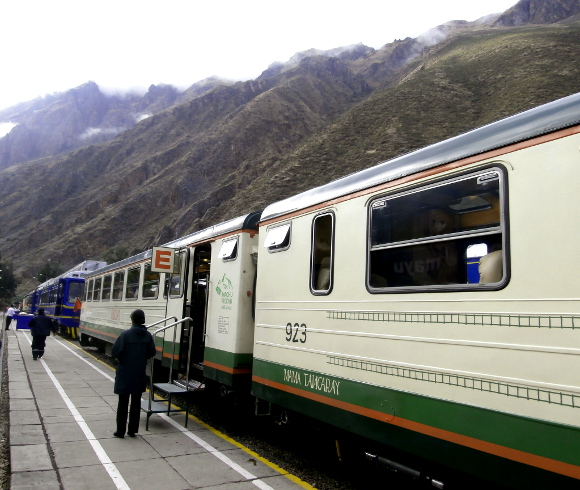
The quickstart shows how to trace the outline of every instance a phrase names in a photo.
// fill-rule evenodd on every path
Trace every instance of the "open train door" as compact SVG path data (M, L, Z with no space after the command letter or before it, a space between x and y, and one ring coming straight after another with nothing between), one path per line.
M182 248L171 250L172 258L171 262L172 266L171 271L165 272L165 280L163 288L163 294L166 301L166 311L165 316L167 320L163 326L171 324L189 316L188 283L190 252L189 248ZM163 355L173 357L173 368L181 374L186 373L186 365L188 353L188 338L189 322L183 322L176 325L177 331L175 335L176 348L169 351L167 346L172 344L174 333L173 329L169 329L164 332L164 344Z

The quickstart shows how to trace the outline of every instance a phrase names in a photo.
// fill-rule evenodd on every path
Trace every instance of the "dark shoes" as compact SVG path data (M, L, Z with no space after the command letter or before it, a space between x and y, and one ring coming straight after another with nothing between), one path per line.
M37 357L33 357L33 360L36 361L37 359Z
M113 436L120 438L124 438L124 434L122 434L118 432L114 432ZM136 437L136 433L130 433L130 432L126 434L130 437Z

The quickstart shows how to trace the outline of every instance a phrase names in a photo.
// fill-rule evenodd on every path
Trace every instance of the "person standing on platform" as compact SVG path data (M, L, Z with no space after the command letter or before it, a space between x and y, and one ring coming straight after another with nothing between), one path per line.
M130 316L132 323L130 328L122 332L115 342L112 349L112 356L118 359L119 363L116 372L114 387L114 393L119 395L116 421L118 429L114 433L115 437L123 438L126 432L132 438L138 432L141 406L141 397L146 388L146 365L148 360L156 354L155 344L152 336L145 326L145 315L142 310L138 309L132 312ZM127 427L127 417L129 418Z
M32 351L33 361L43 357L44 353L46 337L49 336L54 327L51 319L46 316L43 308L39 308L36 316L31 319L29 325L32 337Z
M13 317L15 315L19 313L19 309L18 311L13 303L12 303L6 312L6 322L5 329L8 330Z

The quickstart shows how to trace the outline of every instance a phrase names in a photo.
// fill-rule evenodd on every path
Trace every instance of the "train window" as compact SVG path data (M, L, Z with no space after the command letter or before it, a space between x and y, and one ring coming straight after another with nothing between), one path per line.
M234 237L236 238L223 240L221 248L218 257L224 260L222 261L234 261L237 257L238 241L238 237Z
M100 301L101 297L101 295L102 277L101 279L100 277L95 279L94 285L93 296L93 301Z
M409 289L472 289L486 284L493 288L503 287L505 280L503 254L505 238L504 199L504 179L502 169L496 168L470 174L373 200L369 208L370 217L369 242L368 283L370 290L383 290L387 292Z
M41 296L41 304L49 304L49 293L48 289L46 289L42 291Z
M111 299L112 276L111 274L110 274L104 276L103 282L102 299L103 301L107 301Z
M79 300L83 297L85 284L82 282L72 282L72 280L69 284L68 293L68 304L74 304L78 298Z
M93 279L92 279L88 281L88 285L86 289L86 301L92 301L93 289Z
M122 298L124 286L125 271L121 270L114 273L113 282L113 289L112 300L121 300Z
M125 298L128 300L138 299L139 293L139 285L141 273L141 267L140 266L129 269L127 272L127 277Z
M333 213L325 213L314 218L312 225L312 236L310 286L312 294L319 295L328 294L331 292L333 283L333 268L334 218Z
M266 237L264 243L264 247L268 248L268 252L276 252L283 251L288 249L290 245L291 229L291 223L286 223L281 225L272 227L268 229Z
M50 304L54 304L56 303L57 293L57 287L58 286L54 285L53 286L49 288L49 296L48 300Z
M151 264L150 262L145 265L144 278L142 294L144 299L156 299L158 296L159 290L160 274L157 272L151 272Z
M169 297L178 297L182 296L183 292L182 284L183 274L183 269L185 262L184 258L185 256L185 252L175 254L175 259L176 263L173 269L180 272L171 273L169 280Z

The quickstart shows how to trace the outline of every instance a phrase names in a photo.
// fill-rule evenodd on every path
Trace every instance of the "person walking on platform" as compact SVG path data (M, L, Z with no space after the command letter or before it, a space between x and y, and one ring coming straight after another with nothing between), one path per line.
M29 325L32 337L32 351L33 361L43 357L46 343L46 337L49 336L53 328L52 320L46 316L43 308L39 308L36 316L30 320Z
M146 388L146 368L147 360L154 356L156 351L152 334L145 328L145 315L142 310L138 309L132 312L130 316L132 323L130 329L123 331L114 343L112 350L112 356L118 359L119 363L116 372L114 387L114 393L119 395L116 420L118 429L114 433L115 437L123 438L126 430L129 436L134 437L138 431L141 406L141 397ZM127 427L127 419L129 415L129 421ZM128 412L129 401L131 406Z
M11 304L9 308L7 309L6 314L6 322L5 329L8 330L13 317L15 315L19 313L19 310L17 310L14 304Z

